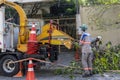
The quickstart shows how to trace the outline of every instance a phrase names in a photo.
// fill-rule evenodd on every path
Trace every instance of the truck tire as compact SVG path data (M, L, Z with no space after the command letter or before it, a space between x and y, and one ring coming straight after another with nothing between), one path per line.
M19 71L19 63L12 63L12 64L9 62L13 61L17 61L16 57L12 55L7 55L3 56L0 60L0 73L5 76L11 77L18 73ZM9 63L10 63L10 64L9 65Z
M51 47L50 54L49 60L52 62L59 60L58 59L58 53L52 48Z

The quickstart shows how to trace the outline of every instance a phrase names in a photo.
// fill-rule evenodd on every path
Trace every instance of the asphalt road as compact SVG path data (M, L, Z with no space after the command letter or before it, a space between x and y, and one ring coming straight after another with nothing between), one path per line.
M46 65L47 66L43 68L43 67L40 69L39 70L35 70L35 72L36 80L116 80L120 80L120 74L118 73L108 73L100 74L96 74L91 77L84 78L80 75L82 74L74 74L74 78L72 79L71 79L70 75L67 74L67 75L62 74L58 75L54 74L54 69L55 71L56 66ZM60 52L58 63L65 65L69 65L72 60L74 60L74 52L62 52L61 54ZM24 76L19 78L13 77L7 77L0 75L0 80L26 80L26 75L24 75Z

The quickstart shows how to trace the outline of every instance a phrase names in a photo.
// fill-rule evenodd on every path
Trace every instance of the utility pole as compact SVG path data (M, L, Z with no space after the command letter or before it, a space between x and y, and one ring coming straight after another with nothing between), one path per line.
M76 14L79 14L80 13L79 8L79 2L80 1L76 0Z
M76 37L78 40L79 36L80 32L81 34L81 29L79 27L81 24L81 20L80 9L80 5L78 0L76 0L76 33L77 37Z

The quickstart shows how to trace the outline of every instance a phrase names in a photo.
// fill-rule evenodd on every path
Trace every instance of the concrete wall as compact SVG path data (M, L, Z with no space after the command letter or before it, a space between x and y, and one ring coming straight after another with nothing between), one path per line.
M88 28L88 32L91 33L92 37L97 37L95 36L101 35L103 38L103 42L104 44L108 42L109 41L111 41L113 45L120 44L120 34L119 36L120 32L120 5L114 5L108 6L103 5L99 6L95 6L85 7L80 7L81 18L82 22L83 23L87 24L89 26Z

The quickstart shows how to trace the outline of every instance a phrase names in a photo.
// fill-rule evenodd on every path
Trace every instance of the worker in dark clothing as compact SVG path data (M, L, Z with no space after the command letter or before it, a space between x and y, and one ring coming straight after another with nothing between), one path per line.
M88 25L84 24L80 26L82 32L81 35L79 44L82 46L82 64L84 72L82 76L85 77L91 76L92 74L92 69L93 71L92 66L92 64L93 54L91 46L91 39L90 34L86 32L87 28L87 26Z
M98 51L100 47L100 46L102 43L102 37L100 36L95 37L97 38L91 39L91 46L93 50L97 50Z

